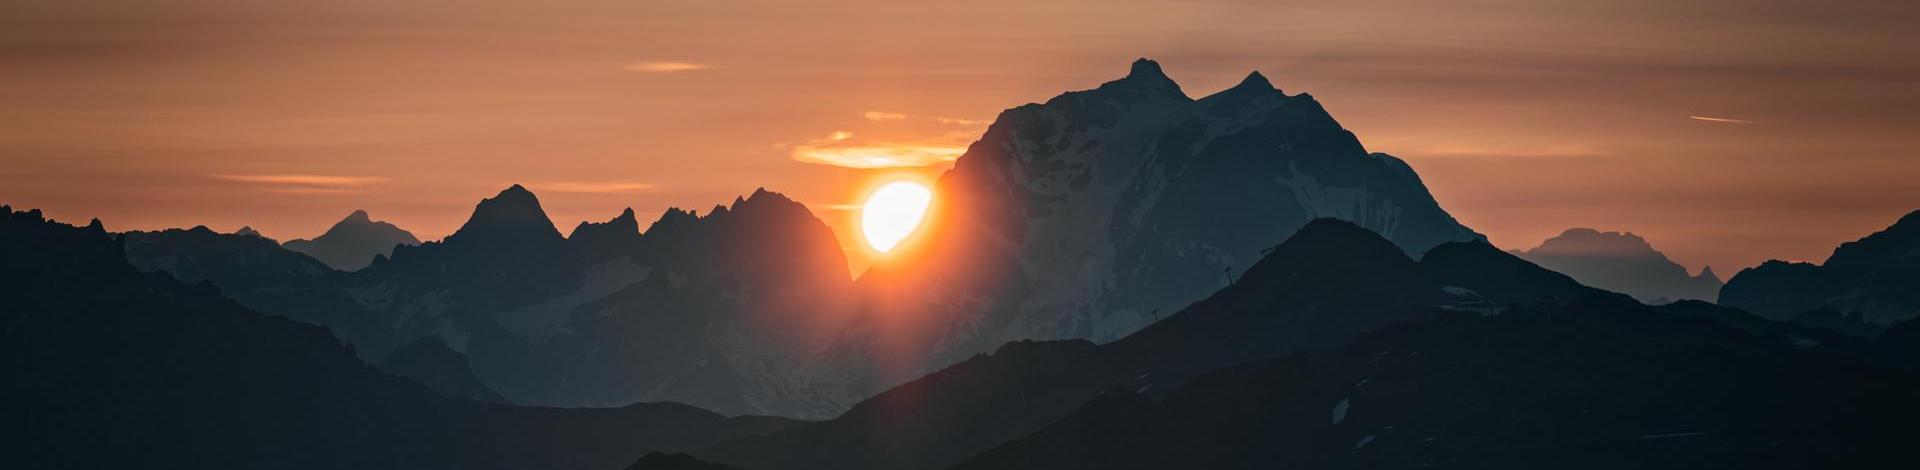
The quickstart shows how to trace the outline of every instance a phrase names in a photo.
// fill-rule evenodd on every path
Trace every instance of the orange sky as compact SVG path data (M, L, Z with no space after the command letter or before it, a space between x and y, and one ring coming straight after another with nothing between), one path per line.
M1449 211L1505 248L1526 248L1572 225L1638 232L1685 266L1715 265L1724 275L1767 258L1821 259L1838 243L1886 226L1920 201L1920 3L1874 1L1634 1L1304 2L1231 1L729 2L548 1L544 2L318 2L217 0L84 2L13 0L0 10L0 203L43 208L64 221L100 217L115 231L204 224L225 231L249 224L278 239L311 237L358 207L432 240L457 227L476 201L516 181L535 189L564 232L583 219L605 220L629 205L648 218L673 205L706 208L763 186L795 196L835 227L858 265L865 255L847 208L879 173L904 172L931 178L1001 110L1120 77L1133 57L1152 57L1196 97L1226 87L1256 68L1289 93L1311 92L1369 147L1408 159ZM874 170L842 168L900 163L928 166Z

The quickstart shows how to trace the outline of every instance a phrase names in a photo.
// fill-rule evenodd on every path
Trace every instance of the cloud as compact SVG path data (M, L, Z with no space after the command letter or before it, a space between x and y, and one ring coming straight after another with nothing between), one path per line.
M687 62L667 61L651 61L631 64L624 67L627 70L639 72L658 73L672 73L702 70L712 68L708 65Z
M927 145L877 144L873 145L833 146L800 145L795 147L792 156L797 161L838 166L850 168L869 169L927 166L954 161L964 152L964 148Z
M1688 117L1693 120L1720 123L1745 124L1756 124L1760 122L1756 121L1731 118L1715 117L1701 116L1693 115Z
M930 121L943 124L973 126L990 124L991 121L939 116L921 116L895 112L875 111L865 111L862 116L869 121L888 122L904 121L910 119Z
M387 182L389 178L379 177L314 175L308 174L215 174L210 176L219 179L246 183L322 187L351 187L372 185Z
M1429 156L1452 157L1586 157L1606 155L1601 149L1585 144L1554 144L1541 146L1495 146L1473 145L1434 145L1419 149L1411 154Z
M529 187L536 191L567 193L600 194L611 194L637 192L654 189L655 185L646 183L613 181L551 181L545 182L528 183Z
M384 177L319 175L303 174L213 174L208 176L216 179L252 185L262 191L284 194L303 195L327 195L350 194L362 192L364 187L387 182L391 180Z

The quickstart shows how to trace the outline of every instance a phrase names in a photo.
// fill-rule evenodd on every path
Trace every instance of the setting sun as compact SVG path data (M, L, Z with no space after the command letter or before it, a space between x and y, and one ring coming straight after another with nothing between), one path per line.
M865 241L875 250L884 253L893 249L921 223L931 202L933 195L930 189L919 183L902 181L883 185L869 196L863 206L860 222Z

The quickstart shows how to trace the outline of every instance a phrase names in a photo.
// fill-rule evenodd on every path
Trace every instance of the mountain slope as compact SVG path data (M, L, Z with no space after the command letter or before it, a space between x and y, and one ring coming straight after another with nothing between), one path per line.
M1404 252L1415 256L1441 243L1480 238L1441 210L1410 167L1389 155L1370 153L1309 94L1286 95L1256 73L1234 88L1197 100L1191 99L1152 61L1142 59L1125 78L1005 111L939 181L924 235L889 254L858 280L874 322L870 345L850 346L921 358L878 371L873 384L888 385L1012 340L1083 338L1101 342L1118 339L1214 291L1258 261L1260 252L1317 217L1341 218L1383 234Z
M0 283L15 289L0 304L0 353L9 377L0 386L0 432L13 437L0 444L9 467L28 468L616 468L649 451L685 451L725 438L781 429L793 423L767 418L727 418L679 404L645 404L616 409L549 409L508 407L437 396L425 387L370 369L322 328L248 311L204 284L188 287L163 274L140 272L128 264L121 244L99 226L76 227L45 220L38 211L20 212L0 206Z
M1493 316L1447 315L1370 334L1337 350L1296 355L1209 373L1159 402L1124 390L1111 391L1046 429L970 459L958 469L1345 468L1834 468L1883 466L1913 460L1902 437L1920 411L1910 397L1920 389L1917 376L1873 369L1854 361L1795 348L1769 338L1751 336L1703 318L1674 316L1625 300L1584 298L1565 305L1523 306Z
M507 400L488 388L472 372L465 355L450 349L438 337L426 337L397 349L380 362L379 368L388 373L413 380L444 396L470 398L484 402L510 404Z
M1366 229L1334 218L1312 221L1275 248L1231 286L1119 341L1099 346L1083 340L1019 341L890 389L858 404L837 418L790 431L728 442L700 454L701 459L751 470L944 468L1006 441L1038 431L1113 386L1154 396L1175 390L1192 377L1218 368L1285 355L1295 350L1334 347L1360 333L1442 311L1497 312L1514 303L1578 295L1625 298L1583 286L1477 241L1442 244L1417 263L1391 242Z
M1805 320L1816 323L1839 321L1832 318L1843 318L1845 322L1877 327L1920 317L1920 264L1920 211L1913 211L1886 229L1853 242L1844 243L1821 265L1773 260L1737 273L1720 292L1721 304L1747 310L1763 317L1779 320Z
M1533 249L1513 252L1519 256L1547 268L1567 274L1588 285L1629 294L1646 303L1664 303L1687 299L1715 301L1722 283L1708 266L1697 275L1690 275L1685 269L1657 251L1641 237L1630 232L1603 232L1586 228L1573 228L1546 240Z
M413 246L421 243L413 234L385 221L373 221L364 210L357 210L331 227L327 231L311 240L299 239L288 241L282 245L289 250L308 255L337 270L352 271L364 268L372 263L375 257L391 255L394 247L402 245Z

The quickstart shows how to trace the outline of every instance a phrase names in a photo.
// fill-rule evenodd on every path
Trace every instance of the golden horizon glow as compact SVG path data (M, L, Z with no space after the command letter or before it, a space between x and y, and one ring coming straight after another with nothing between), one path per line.
M926 185L909 181L896 181L882 186L869 196L863 206L860 221L863 238L870 248L882 253L889 252L920 226L932 201L933 193Z

